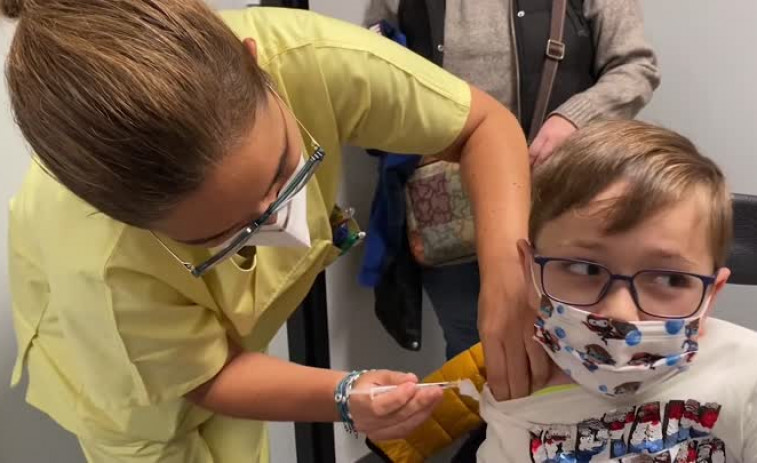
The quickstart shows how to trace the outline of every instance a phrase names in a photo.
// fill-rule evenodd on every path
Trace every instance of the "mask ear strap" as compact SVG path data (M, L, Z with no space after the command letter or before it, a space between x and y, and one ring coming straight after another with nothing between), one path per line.
M529 266L531 277L532 284L537 293L540 297L543 300L546 296L542 291L538 284L537 283L536 277L534 269L534 263L533 259L530 259Z
M702 302L698 314L695 318L702 318L708 315L710 311L713 298L715 291L715 285L717 281L717 278L721 270L720 268L715 271L714 276L715 280L709 287L705 297Z
M537 282L535 271L534 269L535 265L533 258L534 249L532 245L529 244L529 248L531 252L531 258L529 263L529 267L531 275L532 284L536 292L540 299L539 306L540 309L547 308L552 308L552 301L542 290Z
M540 299L539 306L540 310L544 310L546 308L551 310L552 306L552 302L550 298L545 294L542 291L538 284L537 284L534 272L534 266L532 263L530 266L532 283Z
M713 298L713 293L711 289L703 301L697 316L694 318L702 318L708 315L711 309L712 300Z

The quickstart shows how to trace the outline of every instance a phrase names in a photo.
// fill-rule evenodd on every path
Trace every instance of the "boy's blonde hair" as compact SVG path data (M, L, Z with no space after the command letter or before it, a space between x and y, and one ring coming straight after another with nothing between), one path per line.
M596 196L618 181L628 182L628 188L621 199L613 202L605 209L607 221L606 233L610 234L628 230L663 208L682 200L695 189L704 189L709 206L709 235L710 249L717 268L723 266L728 256L732 231L732 209L730 196L723 173L713 161L699 153L693 143L685 137L669 130L638 121L607 121L592 124L578 131L556 150L552 157L535 172L532 193L533 207L529 225L529 237L533 243L545 223L556 218L566 212L587 206Z

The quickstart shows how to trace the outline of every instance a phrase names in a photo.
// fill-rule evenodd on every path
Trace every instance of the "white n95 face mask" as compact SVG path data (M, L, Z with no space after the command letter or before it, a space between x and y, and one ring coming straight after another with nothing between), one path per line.
M620 398L642 392L674 376L687 368L697 352L700 317L680 320L641 321L632 323L599 316L568 305L551 301L548 297L543 296L535 328L535 340L541 344L555 363L577 383L592 392L603 396Z
M305 185L290 201L277 212L275 222L261 225L257 231L250 236L245 245L246 246L289 247L310 247L311 243L307 219L307 185ZM302 158L294 172L293 179L305 164L304 158ZM282 191L288 186L292 179L283 186ZM223 248L228 242L218 247Z

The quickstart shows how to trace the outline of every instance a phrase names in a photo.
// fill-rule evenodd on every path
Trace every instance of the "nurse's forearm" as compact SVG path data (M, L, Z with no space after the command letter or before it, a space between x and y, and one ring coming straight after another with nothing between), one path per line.
M270 421L332 422L338 420L334 399L334 388L347 373L336 371L306 367L263 354L245 352L234 356L224 368L214 378L187 395L188 399L200 406L219 414L240 418Z
M470 115L458 140L442 155L447 159L459 161L461 165L461 174L474 209L478 258L481 276L482 288L506 285L503 277L520 271L516 244L518 240L527 238L527 228L530 205L530 173L526 140L516 118L505 108L484 92L472 87L472 97Z
M491 97L474 88L473 93L472 112L477 104L485 115L463 147L460 161L462 174L473 205L476 224L476 239L482 289L507 285L503 278L514 274L520 276L520 264L516 245L519 239L527 239L530 204L530 172L526 140L517 119Z

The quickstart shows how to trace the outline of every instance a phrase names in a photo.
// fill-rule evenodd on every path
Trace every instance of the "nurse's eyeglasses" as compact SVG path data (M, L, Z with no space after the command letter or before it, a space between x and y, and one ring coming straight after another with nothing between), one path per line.
M294 173L291 180L261 216L251 222L237 233L225 246L202 263L195 265L182 259L163 242L157 235L153 234L162 247L196 278L201 277L217 265L239 252L244 247L251 236L274 215L281 211L307 184L314 174L317 168L325 156L325 152L306 128L292 113L297 124L308 137L311 145L311 154L301 169ZM279 95L271 89L279 107L282 108L283 104Z

